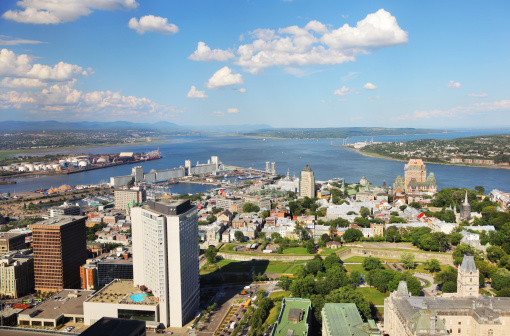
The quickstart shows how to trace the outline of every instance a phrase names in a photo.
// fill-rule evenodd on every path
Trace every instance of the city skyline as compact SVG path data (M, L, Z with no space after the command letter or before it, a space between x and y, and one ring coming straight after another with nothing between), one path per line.
M502 1L491 7L478 3L450 2L422 8L419 4L392 1L355 3L288 1L242 2L226 1L218 4L203 1L142 3L131 0L86 1L72 2L34 0L7 1L0 6L0 120L123 121L143 122L168 121L181 125L267 124L276 127L325 127L366 126L436 128L509 126L508 46L503 41L508 39L510 28L505 16L509 5Z

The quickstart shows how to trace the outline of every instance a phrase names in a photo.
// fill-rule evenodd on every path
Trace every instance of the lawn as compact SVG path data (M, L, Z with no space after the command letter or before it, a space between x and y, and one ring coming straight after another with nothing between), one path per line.
M344 265L344 267L346 270L346 271L350 273L350 272L357 271L361 273L359 274L367 274L368 272L364 270L364 269L361 264L355 264L353 265Z
M279 262L271 261L267 267L265 272L268 273L287 273L287 270L294 265L294 263L288 262Z
M346 259L342 259L343 262L346 263L362 263L366 257L356 256L354 256ZM384 264L384 261L393 263L397 263L401 261L400 260L392 259L387 259L379 258Z
M415 272L418 272L428 274L432 274L427 270L425 269L425 265L423 264L417 264L415 268L414 269ZM447 266L443 265L441 265L441 271L445 269L446 269Z
M217 270L217 266L213 264L213 265L206 263L200 270L200 274L208 274Z
M343 259L343 262L352 263L362 263L364 261L365 257L355 256L345 259Z
M358 288L358 290L363 293L363 294L368 302L372 303L375 305L383 305L384 303L384 299L390 295L388 291L388 293L382 293L377 290L377 289L370 287L362 287Z
M286 248L283 250L283 254L308 254L306 247L294 247L290 248Z
M269 296L269 298L280 298L289 297L291 293L290 291L281 291L277 292L272 292Z
M320 254L323 255L328 255L330 254L339 252L347 248L345 247L341 247L337 249L321 248L321 250Z
M273 325L276 321L280 312L281 304L282 303L278 303L271 309L264 325Z
M299 267L304 265L304 261L300 262L297 262L293 263L293 265L286 270L285 273L292 274L294 274L297 270Z

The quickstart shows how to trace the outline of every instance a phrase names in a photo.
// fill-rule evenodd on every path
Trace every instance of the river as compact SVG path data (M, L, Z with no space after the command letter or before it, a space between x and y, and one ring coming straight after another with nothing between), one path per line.
M197 161L204 163L213 155L217 156L224 164L245 167L265 169L265 161L276 162L276 173L283 174L298 174L307 163L315 173L316 180L325 180L335 177L343 177L349 183L357 182L364 176L375 185L392 184L395 177L404 174L404 163L390 160L364 156L348 148L330 146L332 139L309 139L305 140L291 139L265 139L267 140L238 137L171 137L168 142L146 145L67 149L53 152L69 154L93 153L146 152L159 148L163 155L162 159L141 163L145 171L172 168L184 165L184 160L190 159L194 165ZM435 174L439 188L454 187L463 187L472 188L478 185L483 185L488 193L492 188L510 192L510 170L431 164L427 164L427 169ZM37 176L16 177L10 178L18 184L0 185L0 193L11 192L32 191L43 188L57 187L63 184L76 185L98 183L102 181L109 181L110 176L128 175L134 165L124 165L67 175ZM387 136L373 137L374 142L407 141L421 139L450 139L469 136L509 133L501 130L477 130L479 131L456 132L420 135ZM172 186L172 193L194 193L204 191L211 187L201 185L182 183ZM348 138L349 143L371 140L371 137ZM341 144L341 140L333 140L333 144ZM46 150L43 155L50 152Z

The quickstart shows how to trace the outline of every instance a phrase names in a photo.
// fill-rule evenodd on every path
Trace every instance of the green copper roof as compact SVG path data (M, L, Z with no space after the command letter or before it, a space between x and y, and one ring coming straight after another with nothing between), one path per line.
M309 315L311 308L311 302L309 299L293 298L285 298L282 303L282 309L278 320L273 329L272 336L287 336L289 330L293 330L292 334L298 336L307 336L309 331L309 327L308 323ZM292 310L291 318L294 313L300 309L303 313L302 318L299 322L289 321L289 314Z
M303 169L302 171L305 171L312 172L312 170L308 165L308 163Z
M356 305L353 303L326 303L322 309L323 324L327 331L327 335L332 336L341 336L345 335L360 336L380 335L377 327L374 321L369 320L369 323L364 323L358 310Z

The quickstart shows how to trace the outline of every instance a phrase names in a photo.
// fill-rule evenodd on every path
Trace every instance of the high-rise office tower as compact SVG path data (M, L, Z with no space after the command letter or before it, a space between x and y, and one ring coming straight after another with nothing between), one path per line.
M168 201L148 201L146 206L131 208L133 247L133 273L135 286L146 286L160 300L159 321L166 326L181 327L193 318L199 307L199 264L198 260L199 252L197 239L198 235L198 226L197 207L191 205L190 200L170 200Z
M86 243L85 216L60 216L40 222L31 225L33 240L34 268L35 280L35 290L43 292L55 292L63 289L80 288L80 266L85 263L87 256Z
M315 196L315 181L314 174L310 167L307 164L302 171L300 175L299 190L299 196L300 198L305 197L314 198Z

